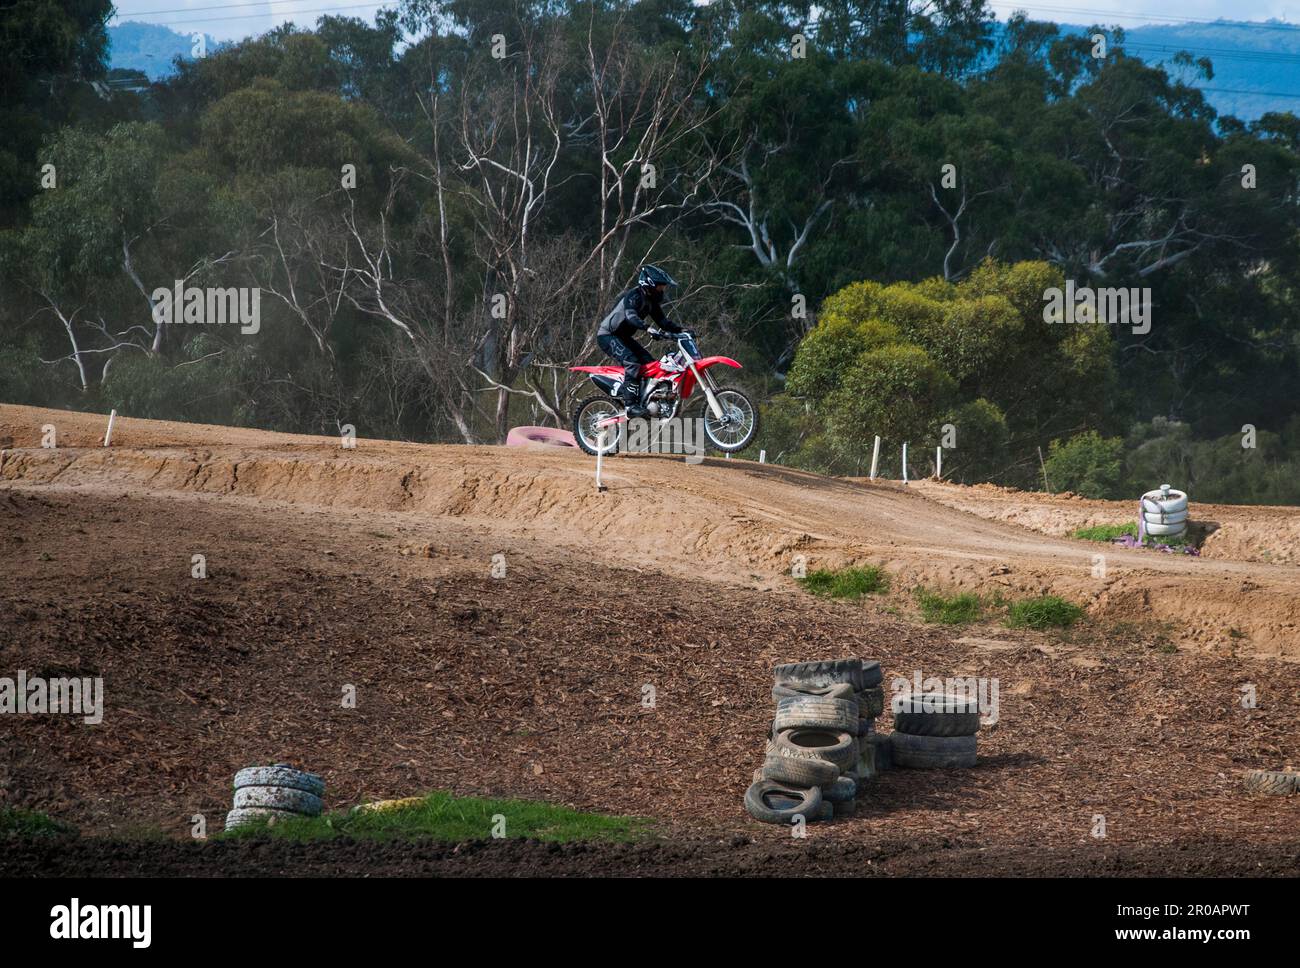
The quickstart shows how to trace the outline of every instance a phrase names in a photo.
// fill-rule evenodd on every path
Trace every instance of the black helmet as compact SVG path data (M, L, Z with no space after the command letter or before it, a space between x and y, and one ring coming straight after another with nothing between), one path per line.
M637 282L640 287L651 289L661 284L668 286L677 286L677 282L668 273L654 265L645 265L640 268Z

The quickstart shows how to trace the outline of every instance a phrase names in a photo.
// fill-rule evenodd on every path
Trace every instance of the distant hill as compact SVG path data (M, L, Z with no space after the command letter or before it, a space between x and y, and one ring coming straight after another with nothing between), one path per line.
M1194 79L1196 85L1207 89L1207 97L1220 114L1231 114L1244 120L1253 120L1268 112L1300 111L1300 26L1270 20L1252 28L1224 22L1181 25L1148 25L1125 30L1125 50L1149 63L1170 62L1177 51L1187 49L1197 58L1204 56L1212 60L1215 76L1210 82ZM191 36L160 25L130 22L108 28L111 50L110 68L139 70L155 81L174 72L172 61L177 56L189 59L192 46ZM1075 24L1060 24L1065 33L1083 33L1090 28ZM220 45L210 36L206 38L209 52Z
M1224 23L1177 25L1149 25L1125 30L1125 50L1149 63L1169 62L1177 51L1187 49L1197 58L1206 57L1213 63L1214 75L1211 81L1196 80L1196 86L1207 89L1207 98L1220 114L1231 114L1243 120L1253 120L1268 112L1291 112L1300 114L1300 26L1272 20L1253 27Z
M179 56L186 60L190 59L193 45L190 34L177 32L166 26L130 21L111 27L107 30L110 46L110 68L140 71L155 81L174 73L173 59ZM206 48L211 53L221 44L209 35L205 35Z

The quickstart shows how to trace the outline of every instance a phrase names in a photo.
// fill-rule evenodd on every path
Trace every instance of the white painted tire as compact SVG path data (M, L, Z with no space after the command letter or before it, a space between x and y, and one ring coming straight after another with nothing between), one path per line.
M299 817L302 815L285 811L266 808L244 808L230 810L226 816L224 829L229 831L266 817L272 822Z
M285 787L263 787L253 786L240 788L235 791L233 805L235 809L256 808L268 808L287 811L308 816L318 816L322 809L322 801L320 797L302 790Z
M1175 524L1161 524L1149 522L1145 524L1145 530L1148 535L1157 536L1172 536L1182 534L1186 529L1186 522L1182 522Z
M1186 493L1173 489L1169 490L1169 498L1162 500L1162 490L1156 489L1145 493L1142 497L1142 502L1145 509L1150 504L1153 510L1159 509L1167 513L1185 510L1188 505L1188 499Z
M572 432L560 429L536 426L522 426L511 429L508 433L506 441L506 446L530 446L537 445L567 448L576 448L578 445Z
M1189 512L1185 509L1173 512L1163 513L1144 509L1143 516L1146 523L1151 524L1176 524L1186 522Z
M240 770L234 777L234 786L236 790L246 787L285 787L304 791L322 798L325 787L323 779L315 774L294 769L283 764L266 767L251 767Z

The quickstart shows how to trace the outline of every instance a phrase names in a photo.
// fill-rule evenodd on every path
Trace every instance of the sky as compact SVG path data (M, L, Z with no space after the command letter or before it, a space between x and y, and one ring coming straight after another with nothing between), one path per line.
M274 26L291 21L308 28L324 13L372 20L375 11L383 6L396 6L395 1L350 3L346 0L233 0L227 4L212 0L117 0L118 15L110 24L131 20L166 25L181 33L202 31L220 40L232 40L263 33ZM1176 5L1164 0L1050 0L1023 2L994 0L991 5L999 19L1006 19L1014 10L1026 10L1034 19L1073 23L1135 26L1146 23L1162 24L1217 19L1260 21L1271 19L1300 23L1300 0L1180 0Z

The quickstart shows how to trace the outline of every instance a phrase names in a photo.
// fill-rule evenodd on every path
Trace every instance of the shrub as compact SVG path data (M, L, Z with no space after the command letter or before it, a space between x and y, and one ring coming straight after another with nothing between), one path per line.
M1014 628L1026 627L1039 630L1055 627L1069 627L1083 615L1083 608L1055 595L1049 595L1017 601L1010 605L1007 626Z
M1072 438L1066 443L1056 440L1052 441L1045 464L1049 483L1054 491L1069 490L1089 498L1118 499L1123 497L1120 485L1123 469L1123 440L1119 438L1103 438L1095 431L1088 431Z
M798 581L804 589L814 594L829 597L856 600L866 595L885 591L888 586L888 576L881 568L874 566L852 567L836 570L818 570L810 572Z
M963 593L951 596L946 596L920 589L916 596L924 622L953 625L968 624L979 620L982 616L983 606L978 595L971 593Z

